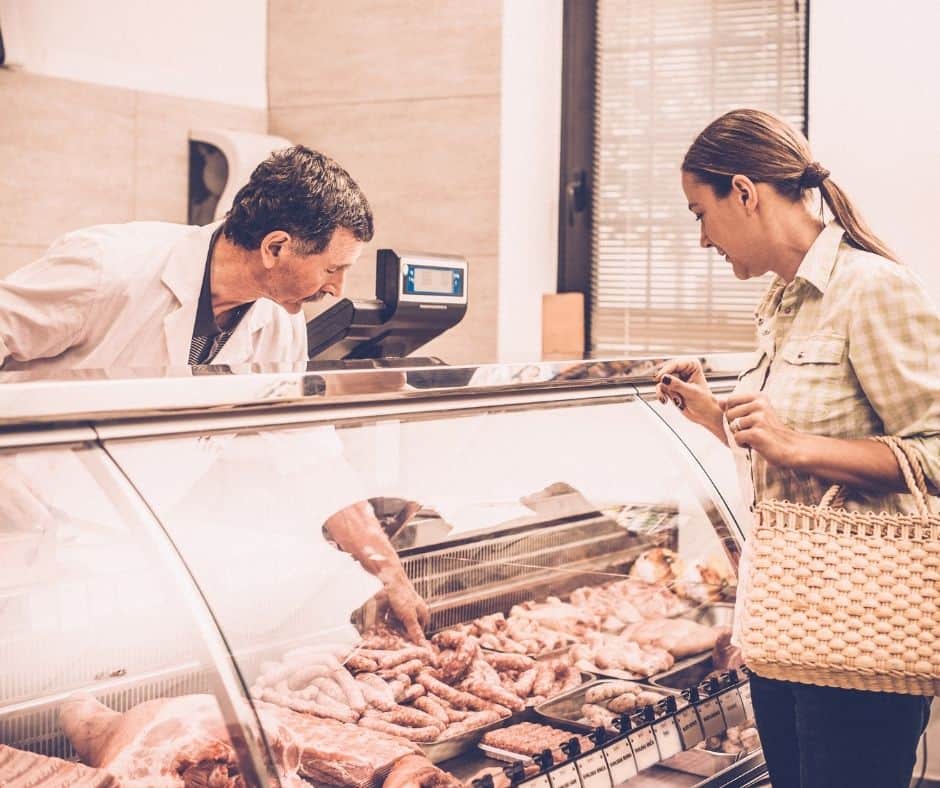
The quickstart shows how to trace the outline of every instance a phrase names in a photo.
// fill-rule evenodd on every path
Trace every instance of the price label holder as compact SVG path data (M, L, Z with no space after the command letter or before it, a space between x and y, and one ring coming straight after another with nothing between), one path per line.
M754 720L754 711L751 694L751 687L749 680L745 680L738 688L746 719L750 720Z
M683 751L683 743L680 737L675 717L668 716L653 724L653 730L659 753L660 760L665 760Z
M696 707L702 724L703 732L706 738L719 735L727 729L719 701L713 695L717 694L719 687L717 680L713 678L705 681L699 688L699 693L702 698Z
M747 717L738 689L735 686L721 693L717 698L721 707L724 716L725 722L728 727L740 726L746 721Z
M583 755L574 762L579 774L582 788L612 788L613 783L610 771L603 751L598 749Z
M655 737L652 727L645 726L632 732L628 737L634 752L637 770L642 771L658 763L660 759Z
M525 788L552 788L549 778L547 774L539 774L527 780L525 780L519 783L513 783L513 785L525 786Z
M690 749L704 740L705 736L698 714L694 706L690 705L677 712L676 717L676 721L681 739L682 743L684 749Z
M637 775L638 771L634 754L628 738L623 737L604 745L603 753L607 763L613 784L618 785Z
M575 763L569 762L554 768L547 775L551 788L582 788L580 776Z

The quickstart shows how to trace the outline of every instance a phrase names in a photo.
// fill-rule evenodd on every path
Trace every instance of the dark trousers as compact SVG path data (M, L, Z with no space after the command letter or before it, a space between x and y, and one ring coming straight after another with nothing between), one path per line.
M928 722L931 698L888 693L848 690L773 680L751 675L751 688L756 720L773 788L909 788L919 739Z

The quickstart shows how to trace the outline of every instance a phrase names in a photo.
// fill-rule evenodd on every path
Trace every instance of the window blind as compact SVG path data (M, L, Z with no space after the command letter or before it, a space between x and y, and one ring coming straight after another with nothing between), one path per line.
M680 163L690 143L709 122L730 108L749 107L770 110L802 130L805 126L805 68L806 0L598 0L592 261L591 351L594 356L647 354L664 355L700 351L741 351L755 347L753 312L769 278L741 282L733 276L730 266L712 250L699 247L699 230L680 186Z

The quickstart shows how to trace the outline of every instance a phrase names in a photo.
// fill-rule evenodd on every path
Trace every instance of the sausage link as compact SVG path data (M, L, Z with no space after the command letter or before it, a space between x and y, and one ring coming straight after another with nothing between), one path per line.
M499 715L495 712L491 711L481 711L468 715L464 720L450 724L443 732L440 738L449 738L461 735L475 729L491 723L496 722L500 719Z
M532 693L533 688L539 672L537 667L532 667L521 674L514 685L514 690L519 697L524 698L529 697Z
M445 726L449 725L451 721L444 706L431 696L426 694L414 700L413 704L414 708L418 709L430 715L436 720Z
M312 714L319 717L335 719L341 722L356 722L357 716L349 707L343 707L335 702L329 704L319 701L302 699L267 689L262 692L261 699L268 702L300 712Z
M440 727L412 728L391 723L376 717L363 717L359 722L359 726L416 742L433 742L439 737Z
M383 712L376 716L380 719L396 724L414 728L431 727L435 727L443 729L446 725L432 715L414 707L397 706L394 710Z
M451 705L459 709L475 709L480 710L480 699L473 695L453 688L435 678L425 671L417 675L417 682L429 692L445 700Z
M402 705L410 703L425 694L425 687L419 684L412 684L405 689L399 701Z
M366 657L359 653L353 652L345 661L344 666L352 672L361 673L361 672L372 673L378 670L378 663L373 659Z
M368 705L365 700L359 685L349 672L344 668L340 667L339 669L334 671L331 676L341 688L344 694L348 705L354 710L361 713Z
M495 686L479 681L471 681L465 685L467 690L478 697L505 707L513 711L522 711L525 707L525 703L513 692L507 690L500 686Z
M534 667L537 663L530 657L519 654L512 654L496 652L484 651L482 653L484 660L499 671L515 671L520 672L527 671Z
M297 668L295 665L293 671L287 679L288 687L293 691L304 689L316 678L329 675L331 671L327 665L321 663L317 663L312 665L307 665Z

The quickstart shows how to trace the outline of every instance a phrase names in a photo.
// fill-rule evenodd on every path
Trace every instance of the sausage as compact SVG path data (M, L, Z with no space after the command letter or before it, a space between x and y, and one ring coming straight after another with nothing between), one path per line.
M421 646L413 646L395 651L388 652L376 660L380 670L389 670L405 663L417 660L423 664L434 662L434 655L428 648Z
M453 688L435 678L425 671L417 675L417 682L429 692L441 698L454 707L460 709L479 709L480 699L473 695Z
M348 706L346 694L334 678L328 676L318 678L313 681L310 688L311 692L310 694L314 697L321 693L332 699Z
M555 680L555 675L554 666L548 663L543 662L538 665L538 673L533 685L532 691L532 695L547 696L550 692Z
M405 689L399 701L400 704L405 704L410 703L425 694L425 687L419 684L412 684Z
M436 727L414 728L399 725L374 717L363 717L359 722L360 726L416 742L431 742L436 740L440 733L440 728Z
M294 669L287 679L288 687L292 690L300 690L305 688L316 678L327 676L332 672L329 667L322 663L315 663Z
M610 711L618 713L630 712L637 708L637 694L630 692L626 692L610 700L607 706Z
M582 677L580 671L574 668L569 666L567 675L563 680L560 692L567 692L576 688L582 683Z
M368 705L365 700L359 685L349 672L344 668L340 667L330 675L336 682L344 693L348 705L354 710L361 713Z
M414 708L418 709L432 716L436 720L445 726L449 725L451 721L445 707L432 696L426 694L423 696L419 697L413 701Z
M496 653L484 651L483 658L488 663L499 671L515 671L520 672L527 671L534 667L537 663L530 657L519 654Z
M414 728L429 727L436 727L442 729L447 725L433 715L423 711L418 708L401 706L400 705L391 710L377 715L379 719L396 724ZM418 700L425 699L420 697Z
M366 673L358 675L356 679L359 684L364 698L369 705L381 710L386 711L393 709L397 704L392 691L388 685L378 677L371 674Z
M444 682L452 684L458 681L467 674L476 659L479 652L479 646L476 639L465 635L463 641L450 657L446 658L442 657L439 662L441 669L441 677Z
M591 687L586 691L585 696L586 701L590 703L598 703L618 696L629 692L634 694L643 691L641 685L631 681L611 681L595 685Z
M268 702L300 712L312 714L319 717L330 718L343 722L356 722L357 716L349 707L343 707L334 701L328 704L313 700L306 700L267 689L262 692L261 699Z
M480 698L503 706L513 711L522 711L525 707L525 703L513 692L507 690L500 686L495 686L479 681L470 681L465 685L468 691Z
M364 656L362 654L354 652L346 660L344 664L346 668L352 672L359 672L373 673L378 670L378 663L374 660Z
M531 667L520 675L514 686L514 690L519 697L524 698L528 697L531 693L538 674L538 667Z
M449 738L461 735L475 729L491 723L496 722L500 719L499 715L495 712L491 711L481 711L469 715L462 721L451 723L443 732L440 738Z

